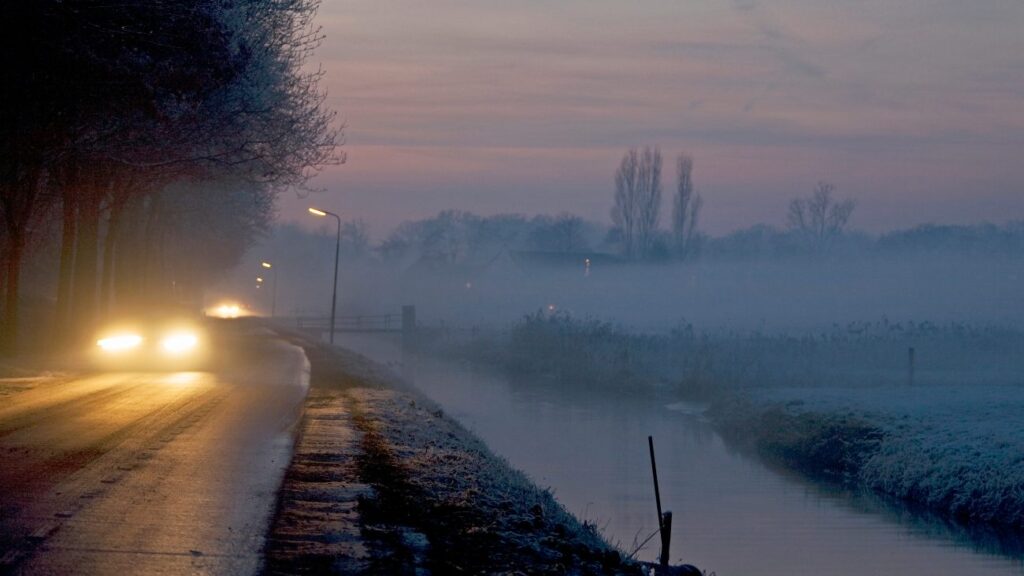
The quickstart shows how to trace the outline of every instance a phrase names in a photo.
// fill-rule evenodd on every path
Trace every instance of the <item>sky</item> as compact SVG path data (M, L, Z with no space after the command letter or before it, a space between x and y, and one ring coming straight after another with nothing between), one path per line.
M858 202L851 226L873 233L927 222L962 223L1024 219L1024 3L1020 0L666 0L458 1L324 0L317 20L327 38L312 60L326 71L327 100L345 124L347 164L326 169L312 184L324 190L304 199L285 193L279 208L282 220L309 221L304 209L311 203L368 223L373 236L380 238L399 222L453 208L484 214L571 212L599 222L609 222L614 170L629 147L658 146L665 157L663 223L668 221L676 155L685 152L694 158L694 181L704 200L701 229L716 235L761 222L783 226L789 199L810 194L819 179L835 183L838 195Z

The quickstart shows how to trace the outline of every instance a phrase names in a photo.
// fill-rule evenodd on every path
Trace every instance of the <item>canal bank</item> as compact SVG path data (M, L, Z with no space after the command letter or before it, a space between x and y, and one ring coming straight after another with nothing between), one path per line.
M643 564L631 560L600 536L599 526L568 513L551 491L539 488L429 399L406 385L390 370L354 353L293 338L306 349L311 363L311 389L293 460L283 485L266 552L266 573L509 574L644 574Z

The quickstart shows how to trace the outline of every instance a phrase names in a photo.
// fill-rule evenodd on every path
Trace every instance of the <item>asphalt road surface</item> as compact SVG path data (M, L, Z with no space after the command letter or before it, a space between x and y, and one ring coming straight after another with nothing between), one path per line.
M251 574L261 569L262 547L282 477L289 463L293 444L293 426L299 417L308 386L308 363L301 349L265 336L248 336L259 341L258 352L244 355L229 370L217 372L106 373L52 380L10 389L0 399L0 573L29 574L177 574L186 573Z

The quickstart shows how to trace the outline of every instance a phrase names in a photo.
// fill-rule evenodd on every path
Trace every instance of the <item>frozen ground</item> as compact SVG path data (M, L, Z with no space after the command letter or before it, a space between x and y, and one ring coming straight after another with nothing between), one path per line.
M645 567L604 542L593 525L580 522L560 505L549 491L538 488L528 478L491 452L482 442L386 368L351 352L303 342L311 363L312 389L300 430L299 441L281 493L266 555L267 573L422 574L542 574L619 575L648 573Z
M1024 386L963 386L944 386L839 388L776 388L753 391L750 396L755 412L775 414L768 420L799 422L818 439L809 441L806 434L774 439L783 450L788 442L791 457L810 456L816 446L820 448L834 433L833 441L856 443L867 438L848 452L858 453L846 473L857 483L883 493L916 502L965 522L986 522L1024 529L1024 427L1020 418L1024 411ZM761 430L771 436L778 431Z

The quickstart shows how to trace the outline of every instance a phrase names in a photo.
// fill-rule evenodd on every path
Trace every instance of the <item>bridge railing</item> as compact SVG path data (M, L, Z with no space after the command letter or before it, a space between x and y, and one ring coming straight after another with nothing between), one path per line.
M416 315L414 306L403 306L400 314L347 315L335 317L334 332L361 333L402 333L404 339L408 340L413 337L416 329ZM330 318L321 316L300 316L295 318L298 330L323 332L330 330Z
M395 314L382 314L378 315L364 315L335 317L335 331L360 331L397 332L402 330L401 315ZM328 330L330 326L330 319L322 317L298 317L296 320L298 329L323 330Z

